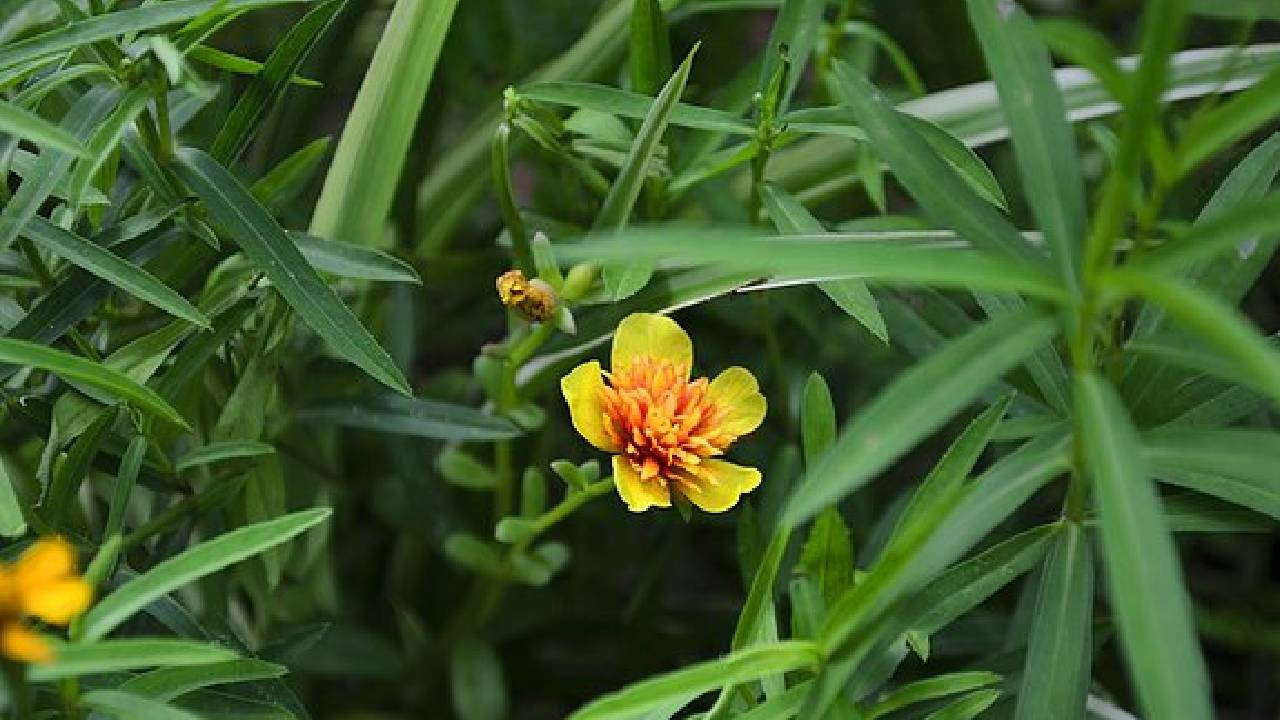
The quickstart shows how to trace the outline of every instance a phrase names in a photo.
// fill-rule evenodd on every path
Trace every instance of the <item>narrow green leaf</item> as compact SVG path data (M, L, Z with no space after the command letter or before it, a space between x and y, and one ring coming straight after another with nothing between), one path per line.
M217 685L278 678L282 677L289 671L283 666L251 658L243 658L218 663L189 667L171 667L154 670L128 679L119 686L120 690L161 702L166 702L193 691Z
M863 281L855 279L822 282L817 285L831 300L883 342L888 342L888 332L875 300ZM785 234L819 234L826 232L821 223L787 192L773 183L765 182L761 188L761 198L764 206L778 231Z
M327 519L331 511L327 508L315 508L283 516L273 520L239 528L202 543L158 564L143 574L130 581L99 601L82 619L82 638L89 642L100 639L149 603L195 580L220 570L285 542Z
M303 193L316 175L323 161L328 155L331 143L329 138L323 137L312 141L284 159L251 185L251 193L265 207L274 212L279 212L291 201Z
M241 95L223 122L209 150L210 155L223 164L228 164L238 158L262 124L262 120L280 100L296 73L340 10L345 6L346 0L327 0L316 6L289 28L288 32L278 41L261 70Z
M1073 64L1087 69L1117 102L1123 102L1128 95L1128 78L1118 65L1115 49L1106 35L1077 19L1064 17L1054 17L1040 20L1036 23L1037 30L1053 53Z
M411 391L400 369L369 332L317 274L285 232L234 176L205 153L191 148L179 152L180 161L175 167L180 177L196 191L209 207L211 218L239 244L249 258L272 282L275 288L306 323L336 351L375 379L393 389L408 395Z
M107 412L103 412L73 443L65 459L56 470L47 488L39 507L40 513L51 528L60 529L67 525L66 516L73 500L79 493L80 488L92 466L96 456L117 417L116 408L110 408Z
M76 156L47 146L42 152L36 165L0 210L0 250L8 248L30 220L36 216L42 204L66 177ZM104 86L94 86L77 100L63 118L59 126L70 135L81 139L89 137L96 126L119 103L120 91ZM5 53L0 48L0 57Z
M792 641L753 647L716 659L689 666L679 670L642 681L622 690L599 698L569 716L570 720L628 720L636 715L681 699L688 701L715 688L751 681L766 675L812 667L820 661L817 649L813 643Z
M0 536L8 538L19 537L26 533L27 527L25 517L6 464L4 460L0 457Z
M1181 430L1158 430L1143 437L1143 453L1156 479L1220 498L1270 516L1280 520L1280 489L1274 481L1274 470L1280 459L1280 434L1265 431L1225 429L1217 430L1196 428Z
M1020 720L1032 720L1060 715L1068 717L1084 717L1086 700L1089 691L1092 643L1093 564L1088 534L1080 525L1066 521L1046 559L1038 590L1022 682L1018 695L1015 717Z
M344 242L332 241L303 233L290 232L289 236L296 244L304 257L317 270L341 277L377 281L407 283L421 285L421 279L412 265L390 254L377 250Z
M774 115L780 115L787 111L790 101L804 73L805 67L816 44L826 4L825 0L783 0L764 50L759 79L756 88L758 95L764 99L768 96L771 82L783 61L788 64L778 96Z
M417 122L458 0L403 0L394 5L341 136L310 224L310 233L324 238L375 246L382 244L383 232Z
M811 577L826 606L831 607L835 602L853 583L855 568L855 558L849 530L837 508L833 507L824 510L818 514L810 531L798 562L797 571Z
M638 0L633 3L630 26L630 50L629 63L632 88L638 93L652 95L658 93L664 81L672 72L670 46L666 18L660 0Z
M473 441L506 439L519 436L522 432L508 420L483 413L469 407L417 398L408 398L387 395L335 400L310 404L300 409L294 417L299 422L334 425L399 435L451 440Z
M981 690L970 694L926 716L924 720L972 720L980 716L998 700L1004 694L1002 690Z
M40 217L34 217L25 224L21 234L72 263L158 308L201 327L209 328L209 319L181 295L144 269L110 250Z
M520 97L544 103L587 109L632 119L643 120L652 110L655 100L648 95L596 84L561 81L546 81L522 87L519 91ZM672 125L721 133L749 136L756 132L752 124L726 111L677 102L667 121Z
M741 650L758 642L761 627L767 622L773 622L774 618L765 616L773 614L773 595L780 566L790 538L790 531L780 530L775 532L758 565L732 637L731 650Z
M1126 268L1109 272L1100 279L1104 285L1125 294L1141 296L1158 304L1189 331L1233 361L1245 378L1274 400L1280 401L1280 353L1258 334L1249 321L1224 302L1183 281L1134 268Z
M186 58L232 73L246 75L256 75L263 71L264 64L257 61L239 56L207 45L196 45L188 50ZM295 75L290 81L294 85L311 88L323 87L321 83L315 80Z
M618 230L626 225L646 179L648 166L658 149L671 115L684 90L697 48L696 45L661 90L645 118L593 223L595 230ZM652 272L652 263L627 262L605 265L602 275L606 288L615 301L632 295L646 284Z
M27 677L33 682L45 682L66 678L160 666L165 667L211 664L236 659L234 651L208 643L160 638L129 638L113 640L101 640L85 644L59 644L55 646L55 659L52 663L31 666Z
M189 452L177 461L174 468L179 471L184 471L199 466L212 464L232 459L259 457L276 453L274 446L263 442L243 440L226 440L228 441L213 442L193 450Z
M814 283L834 277L856 277L888 283L920 284L967 289L972 288L1014 292L1058 302L1066 298L1062 284L1040 267L981 250L936 244L863 240L842 235L761 237L752 229L696 229L677 226L650 226L625 230L606 238L557 247L557 256L565 260L633 260L639 258L670 259L682 264L710 264L723 271L805 278Z
M152 91L146 87L137 87L124 94L119 104L96 127L85 145L88 156L77 163L68 182L68 198L73 207L83 204L83 199L90 194L93 177L118 148L126 131L152 100Z
M0 51L0 69L10 68L26 62L115 37L185 22L214 11L224 15L229 15L256 8L310 1L306 0L170 0L164 3L148 5L89 17L74 21L20 41L7 43Z
M62 128L47 121L12 102L0 101L0 132L30 141L42 147L72 155L84 156L87 152L80 140Z
M1245 201L1211 219L1201 222L1181 236L1165 245L1154 250L1141 260L1140 266L1153 271L1166 272L1188 269L1206 261L1213 261L1231 251L1236 264L1242 264L1257 252L1264 259L1273 251L1276 239L1280 236L1280 225L1276 218L1280 205L1280 193L1272 193L1255 200Z
M1209 720L1213 716L1209 684L1192 621L1191 605L1181 578L1176 551L1163 518L1136 433L1115 391L1103 380L1094 375L1078 376L1075 388L1076 408L1080 422L1086 467L1094 483L1101 520L1101 534L1110 601L1118 620L1119 634L1142 707L1148 716Z
M944 674L909 683L887 694L873 706L866 715L866 720L873 720L906 707L910 705L980 688L1000 682L1002 676L988 671L969 671Z
M837 420L835 406L828 386L821 374L814 371L807 380L803 392L801 408L801 436L805 466L810 468L817 464L834 442L837 431Z
M1194 115L1179 139L1172 153L1177 163L1175 178L1183 177L1231 144L1247 136L1272 121L1280 112L1280 70L1274 70L1259 82L1208 111Z
M85 706L120 720L200 720L200 715L128 692L120 690L96 690L86 693L80 700Z
M1068 121L1062 96L1054 82L1048 51L1027 14L1015 3L996 0L968 0L969 15L989 69L996 84L1028 201L1062 277L1069 288L1079 287L1079 246L1085 235L1087 222L1083 182L1073 133Z
M160 396L150 389L138 384L120 372L74 355L49 347L11 338L0 338L0 362L39 368L53 373L69 381L75 381L132 404L138 408L167 421L183 429L190 429L184 418Z
M886 161L893 173L930 216L945 226L953 228L962 236L979 247L999 251L1018 259L1034 262L1042 261L1042 255L1028 245L1021 235L1007 219L973 192L946 162L937 156L914 129L870 83L862 74L843 61L835 60L832 66L835 92L842 102L852 110L880 156Z
M950 343L924 361L901 374L849 423L832 449L808 475L788 503L783 522L793 526L860 487L976 397L988 385L1058 333L1055 321L1031 310L990 321ZM930 393L922 393L920 388L930 388Z
M143 463L148 444L146 436L138 435L131 439L121 460L112 493L107 520L103 532L103 537L109 539L120 535L123 531L125 515L134 485L135 485Z
M1135 194L1132 189L1139 180L1142 161L1153 137L1162 132L1158 122L1161 104L1169 73L1169 59L1183 38L1186 24L1186 0L1166 0L1158 5L1146 5L1143 11L1139 61L1136 72L1132 77L1123 115L1123 122L1118 152L1105 180L1083 255L1085 275L1089 277L1108 265L1116 243L1119 238Z

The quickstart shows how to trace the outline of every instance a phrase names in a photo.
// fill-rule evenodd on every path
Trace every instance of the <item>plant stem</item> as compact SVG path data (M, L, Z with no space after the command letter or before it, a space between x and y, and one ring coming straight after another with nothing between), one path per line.
M14 720L30 720L33 716L33 709L31 693L25 677L25 666L20 663L8 660L0 660L0 669L3 673L14 711Z

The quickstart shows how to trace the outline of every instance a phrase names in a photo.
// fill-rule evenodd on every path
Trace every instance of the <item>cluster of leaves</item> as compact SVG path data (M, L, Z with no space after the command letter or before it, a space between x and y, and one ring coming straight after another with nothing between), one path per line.
M455 0L397 0L388 12L367 0L11 0L0 13L0 334L0 527L12 558L36 535L65 534L81 548L101 597L58 646L57 662L6 675L13 711L144 718L339 717L348 712L486 720L506 716L600 718L1022 717L1213 717L1210 681L1229 675L1203 659L1200 637L1273 655L1265 636L1239 633L1242 606L1206 607L1194 564L1200 538L1222 538L1253 584L1267 585L1264 540L1280 516L1269 460L1280 453L1269 410L1280 397L1280 355L1237 309L1276 251L1280 138L1262 134L1280 114L1280 50L1261 43L1183 49L1192 12L1235 20L1244 39L1267 8L1249 1L1147 3L1131 58L1091 25L1064 19L1036 21L1008 0L961 2L990 80L926 95L922 71L863 2L817 0L614 0L585 16L578 2L503 5L505 23ZM761 377L773 411L766 428L742 449L765 470L765 484L735 512L718 518L626 514L566 420L557 381L633 311L682 312L707 366L748 365ZM561 303L550 323L501 314L492 279L510 266L545 282ZM500 58L521 67L561 51L517 83ZM320 108L345 118L332 149ZM773 22L759 46L740 42L761 19ZM1203 204L1196 183L1217 187Z

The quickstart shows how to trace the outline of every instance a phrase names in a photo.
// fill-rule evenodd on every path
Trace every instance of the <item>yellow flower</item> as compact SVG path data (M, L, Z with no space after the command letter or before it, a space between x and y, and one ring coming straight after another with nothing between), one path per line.
M612 464L616 488L631 511L638 512L654 507L670 507L673 492L707 512L723 512L737 503L740 495L756 488L762 480L760 471L718 459L736 439L757 429L766 414L766 402L752 373L741 367L730 367L709 383L705 377L690 381L693 352L690 338L672 319L656 314L636 313L619 323L612 346L611 372L604 372L597 361L584 362L562 379L561 385L575 428L593 447L614 454Z
M75 550L62 538L52 537L38 540L13 565L0 565L0 654L9 659L24 662L46 663L53 660L53 650L41 635L24 624L23 618L33 617L55 625L66 625L89 606L92 598L92 590L89 584L77 575Z

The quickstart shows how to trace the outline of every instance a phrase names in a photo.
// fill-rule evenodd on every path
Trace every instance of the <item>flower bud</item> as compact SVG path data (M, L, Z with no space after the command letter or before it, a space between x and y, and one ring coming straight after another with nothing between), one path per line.
M545 322L554 315L558 302L555 292L549 284L537 278L528 281L521 270L509 270L497 278L496 286L499 297L504 305L513 309L524 318L532 322Z

